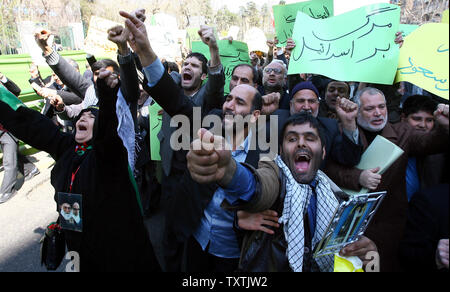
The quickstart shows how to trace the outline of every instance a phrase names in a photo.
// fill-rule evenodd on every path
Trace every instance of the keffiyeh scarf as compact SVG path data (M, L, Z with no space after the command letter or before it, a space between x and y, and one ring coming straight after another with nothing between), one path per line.
M309 185L303 184L299 184L294 178L291 172L279 155L275 161L287 178L286 187L286 194L282 216L279 220L279 223L284 225L284 231L286 240L288 244L287 253L287 257L291 267L294 272L301 272L303 268L304 242L304 214L306 213L313 191ZM317 185L315 189L317 196L317 207L316 226L315 233L312 240L313 249L320 241L324 235L327 227L332 219L335 211L338 207L338 203L327 179L319 169L316 176ZM322 272L329 272L333 271L334 259L332 255L314 259Z

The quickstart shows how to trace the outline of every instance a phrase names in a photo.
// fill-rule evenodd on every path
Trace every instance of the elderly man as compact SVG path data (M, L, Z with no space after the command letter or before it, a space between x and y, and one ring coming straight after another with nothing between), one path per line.
M261 240L251 236L246 238L241 258L241 268L245 270L270 271L333 271L333 257L325 257L315 260L311 252L324 235L326 228L332 219L333 213L338 208L338 201L331 189L328 179L319 169L325 156L325 139L320 125L316 119L306 112L290 117L284 125L280 139L281 155L274 161L261 161L257 170L250 166L244 166L231 156L231 152L222 146L226 143L222 137L215 136L204 130L199 134L199 139L193 142L188 157L188 165L192 178L199 183L216 183L224 189L226 202L236 209L242 209L252 212L258 212L271 208L277 209L281 206L283 228L279 228L276 235L272 235L270 242L275 241L278 248L273 252L260 246ZM347 256L365 256L368 251L376 251L376 247L372 241L364 237L341 252ZM259 263L251 269L247 263L255 261Z
M329 157L334 160L344 165L353 166L359 163L362 152L362 146L359 140L359 131L356 124L357 105L346 99L342 99L338 98L337 110L336 112L341 123L340 127L337 120L320 117L318 117L319 111L319 93L316 87L310 82L301 82L294 87L291 93L290 112L281 110L276 111L273 115L278 115L279 119L279 125L283 125L284 121L291 115L302 112L308 112L318 119L319 123L324 127L326 139L326 155L322 167L324 166Z
M375 191L387 191L388 194L374 218L366 233L377 245L380 251L381 271L399 271L398 252L398 246L402 236L406 219L407 203L405 175L409 156L433 154L445 151L448 146L448 105L440 105L434 115L436 122L436 128L429 133L419 132L406 123L394 124L388 123L388 115L385 96L379 89L367 87L356 94L355 101L359 106L357 121L362 142L365 150L370 145L377 135L381 135L404 150L406 152L382 175L377 173L379 169L364 170L346 167L331 162L325 170L333 181L340 186L348 189L359 190L363 187Z
M279 101L279 109L289 109L289 104L290 98L289 94L286 90L287 80L287 70L286 66L283 61L279 60L273 60L270 64L265 67L263 71L263 87L259 89L263 96L270 95L277 98Z

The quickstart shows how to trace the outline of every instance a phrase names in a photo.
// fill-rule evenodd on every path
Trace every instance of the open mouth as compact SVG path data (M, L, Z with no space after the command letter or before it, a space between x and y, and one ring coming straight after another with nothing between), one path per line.
M310 166L311 158L308 154L302 153L300 153L295 155L295 161L294 159L295 166L297 173L305 173L308 171Z
M382 125L384 123L384 119L376 119L371 122L373 125Z
M79 131L86 131L87 129L88 128L84 125L79 125L78 128Z
M188 73L185 73L181 76L183 76L183 80L185 81L189 81L192 80L192 75Z

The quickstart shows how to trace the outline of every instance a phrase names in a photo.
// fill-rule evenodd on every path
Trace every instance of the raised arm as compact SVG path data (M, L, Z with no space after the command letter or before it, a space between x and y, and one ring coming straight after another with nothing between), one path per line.
M153 99L172 117L176 115L185 115L192 118L192 110L194 106L193 102L191 100L184 96L182 90L165 71L162 64L150 45L144 23L134 16L121 10L120 15L126 18L125 24L131 34L129 42L131 48L135 51L139 58L144 69L144 72L148 80L148 90Z
M260 167L256 170L249 166L237 163L232 157L230 148L223 137L214 135L205 129L200 129L197 134L198 138L191 145L191 149L187 155L187 166L193 180L201 184L216 183L224 189L226 196L226 205L227 209L244 210L251 212L262 212L272 207L278 197L280 186L278 167L272 162L261 162Z
M203 113L209 113L213 109L222 107L224 100L224 96L225 76L223 67L221 63L220 55L218 46L212 28L205 26L201 26L201 29L199 30L199 34L203 42L209 47L210 51L211 58L208 64L208 80L206 85L206 89L201 101L195 105L202 106Z
M20 87L16 85L13 81L9 79L0 72L0 82L12 93L18 98L21 92L21 91Z
M60 132L59 128L49 119L38 112L22 106L15 111L4 102L0 100L0 122L4 127L16 137L33 147L48 153L56 160L72 145L75 143L72 135Z
M92 84L87 80L72 66L63 58L49 46L47 42L50 35L49 31L43 30L36 33L35 38L36 42L43 52L44 57L46 61L51 68L64 84L72 90L75 94L84 99L87 90Z

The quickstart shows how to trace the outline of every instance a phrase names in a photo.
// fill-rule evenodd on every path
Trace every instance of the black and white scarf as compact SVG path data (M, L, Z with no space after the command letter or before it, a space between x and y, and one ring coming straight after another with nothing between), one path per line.
M291 172L279 155L276 160L277 164L287 177L286 188L286 194L282 216L279 220L279 224L284 224L284 231L286 240L288 244L287 252L287 256L291 267L294 272L301 272L303 267L304 241L304 214L306 213L310 199L313 194L310 186L306 184L299 184L294 178ZM317 182L316 190L317 198L317 212L315 233L312 240L313 249L320 241L324 235L329 224L339 204L331 188L327 177L319 170L315 178ZM332 272L334 265L334 257L332 255L314 259L322 272Z

